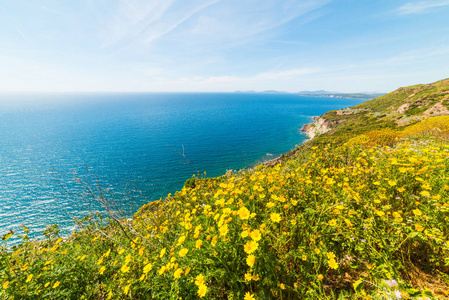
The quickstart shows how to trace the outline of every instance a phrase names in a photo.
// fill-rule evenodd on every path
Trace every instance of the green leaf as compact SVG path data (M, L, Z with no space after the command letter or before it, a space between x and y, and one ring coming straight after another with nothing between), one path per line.
M2 240L5 241L7 241L10 237L11 239L11 237L14 233L14 231L10 230L10 232L2 236Z
M410 295L411 296L417 296L421 295L421 291L416 289L408 289L407 291Z
M416 237L419 233L420 232L415 231L411 233L410 232L409 237L412 238Z
M361 279L357 280L357 281L353 283L354 290L357 291L358 288L363 281L363 279Z

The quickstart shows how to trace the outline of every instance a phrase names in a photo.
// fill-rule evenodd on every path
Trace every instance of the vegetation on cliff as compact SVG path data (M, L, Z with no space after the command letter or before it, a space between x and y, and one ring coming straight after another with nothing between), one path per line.
M397 131L401 131L406 127L433 116L449 115L449 79L445 79L431 84L424 84L401 88L393 92L349 108L338 110L330 111L319 117L309 128L310 131L316 131L323 134L318 138L313 140L313 144L336 142L343 142L350 138L360 134L375 130L388 129Z
M164 199L144 205L131 220L113 221L95 215L84 218L84 229L65 239L59 237L56 227L49 228L43 241L28 241L25 227L22 244L7 251L5 243L0 258L0 297L46 299L269 299L417 299L448 298L449 284L449 116L432 117L408 126L397 126L397 109L403 105L399 102L384 104L381 100L375 99L350 109L358 112L338 115L352 120L328 133L319 136L284 157L275 164L226 174L216 178L192 178L181 191ZM330 136L340 137L328 144ZM356 126L359 121L367 126Z

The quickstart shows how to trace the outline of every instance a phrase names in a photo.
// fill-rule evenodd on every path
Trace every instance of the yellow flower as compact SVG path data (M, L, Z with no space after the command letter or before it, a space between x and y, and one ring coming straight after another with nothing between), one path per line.
M108 257L111 251L111 249L110 249L102 255L105 257Z
M376 210L375 213L379 216L381 217L385 215L386 214L382 211Z
M302 260L305 261L307 260L307 256L306 255L302 255Z
M245 281L251 281L252 280L252 276L251 273L247 273L244 275Z
M143 273L147 274L152 268L152 264L150 263L148 263L148 264L144 266L143 271Z
M245 230L241 232L241 237L244 238L248 236L249 234L248 230Z
M162 258L166 252L166 248L163 248L160 253L160 258Z
M297 223L295 219L293 219L292 221L291 219L291 224L294 225L298 224Z
M336 226L337 224L337 220L335 219L330 220L328 223L330 226Z
M270 201L270 203L269 201L266 205L267 208L271 208L271 207L275 206L275 203L274 203Z
M391 180L389 180L388 183L390 186L395 186L397 183L395 181Z
M160 276L161 275L165 272L166 268L166 266L162 266L159 270L158 272Z
M415 226L415 230L420 231L424 230L423 229L423 227L421 225L417 224L413 225Z
M421 210L417 209L416 209L412 211L414 212L413 213L417 216L423 215L422 214Z
M335 254L332 252L328 252L327 255L328 259L334 259L335 258Z
M314 251L317 255L318 254L320 253L320 249L316 248L315 247Z
M107 267L103 266L99 269L99 274L101 274L101 276L104 272L106 268Z
M128 272L130 268L125 263L121 268L121 272L125 273Z
M220 236L226 236L228 232L228 226L226 225L224 225L219 228Z
M254 295L249 292L247 292L244 297L244 300L255 300Z
M128 285L123 288L125 294L127 295L129 291L130 287L131 284Z
M181 236L178 240L177 246L179 246L183 244L186 238L186 236Z
M203 298L207 292L207 286L203 284L202 284L198 286L198 292L197 292L200 298Z
M335 260L335 258L334 260L333 258L329 260L329 267L333 269L337 269L339 265L338 264Z
M125 264L129 263L131 260L131 256L129 253L125 259Z
M279 287L283 290L285 290L285 284L281 283L280 285L279 283Z
M31 274L27 277L26 282L26 283L30 282L32 280L33 276L33 274Z
M258 247L258 243L254 241L249 241L251 242L247 242L244 247L244 251L249 254L253 253Z
M188 253L188 249L186 248L182 248L179 252L179 256L182 257L183 257Z
M218 237L216 236L215 235L212 239L211 244L214 248L217 242Z
M280 214L276 213L272 213L270 216L271 221L275 222L277 223L281 221L281 217Z
M58 282L57 280L53 285L53 289L56 289L60 284L59 280Z
M174 273L174 278L176 279L180 278L182 273L183 273L183 270L181 268L177 269Z
M196 243L196 248L199 249L202 245L203 244L202 240L197 240Z
M430 195L431 194L427 191L422 191L420 194L425 197L429 197Z
M204 276L202 274L198 274L200 275L196 276L195 285L199 286L204 284L205 280L204 281Z
M253 266L255 262L255 256L251 254L252 255L249 255L246 259L246 263L247 261L248 266L253 267Z
M4 282L2 287L4 288L2 289L7 289L7 288L9 285L9 281L5 281L7 282Z
M321 274L320 273L317 277L318 280L320 281L324 279L324 276Z
M244 206L240 208L238 212L239 214L239 216L242 220L247 219L250 217L250 211Z
M49 286L50 284L50 282L47 282L44 286L45 288Z
M253 240L255 241L259 241L261 239L261 235L259 230L258 229L254 229L256 230L251 231L250 235Z

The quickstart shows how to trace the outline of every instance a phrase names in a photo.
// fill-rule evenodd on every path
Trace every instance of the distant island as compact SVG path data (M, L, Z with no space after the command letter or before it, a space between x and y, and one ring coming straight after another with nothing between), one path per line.
M385 93L375 93L377 92L369 93L348 93L330 92L325 90L311 91L302 91L295 93L291 93L283 91L269 90L259 92L251 90L249 91L235 91L235 93L253 93L276 94L295 94L300 96L311 97L319 97L342 98L364 99L368 100L373 99L385 95Z
M367 94L363 93L331 93L329 92L316 94L314 93L311 94L305 93L300 92L299 94L300 96L315 97L320 97L341 98L346 98L363 99L367 99L367 100L376 98L384 95L386 94L380 93Z

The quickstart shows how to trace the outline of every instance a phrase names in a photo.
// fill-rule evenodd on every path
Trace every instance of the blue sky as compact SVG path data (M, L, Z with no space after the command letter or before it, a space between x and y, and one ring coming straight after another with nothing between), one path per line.
M58 1L0 0L0 92L20 91L33 92L97 92L161 91L174 92L232 92L236 90L276 90L292 92L323 89L342 92L389 92L401 86L431 82L449 77L449 0L380 0L374 1L354 0L96 0Z

